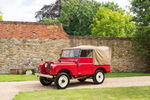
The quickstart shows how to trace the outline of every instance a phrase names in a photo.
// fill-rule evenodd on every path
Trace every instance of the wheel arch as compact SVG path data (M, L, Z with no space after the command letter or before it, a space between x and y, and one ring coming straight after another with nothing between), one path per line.
M71 80L72 76L72 72L70 70L66 69L62 69L60 70L59 70L57 74L61 72L64 72L68 74Z
M103 73L107 73L105 68L101 67L99 67L94 71L99 70L103 70L105 72Z

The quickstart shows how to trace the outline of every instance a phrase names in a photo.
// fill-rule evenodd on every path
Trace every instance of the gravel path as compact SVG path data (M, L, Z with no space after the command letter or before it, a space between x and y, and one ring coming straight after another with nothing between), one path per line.
M88 80L84 83L80 83L76 80L71 80L71 82L69 86L68 85L68 89L86 88L102 88L107 87L105 88L110 87L120 87L137 86L150 86L150 76L143 76L139 77L127 77L111 78L106 78L103 84L99 85L94 85L91 79ZM42 90L46 90L55 89L53 83L52 86L43 86L38 82L40 81L24 81L20 82L0 82L0 100L10 100L21 91L25 91Z

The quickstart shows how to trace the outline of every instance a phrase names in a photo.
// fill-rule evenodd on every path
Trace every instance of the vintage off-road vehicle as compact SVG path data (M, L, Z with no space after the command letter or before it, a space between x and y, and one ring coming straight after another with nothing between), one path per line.
M45 86L50 85L53 81L55 84L56 88L61 89L65 89L68 85L70 83L70 79L76 79L81 82L83 82L88 78L92 78L94 83L97 84L102 84L105 78L104 74L108 72L110 72L111 54L110 48L108 47L100 46L102 47L88 46L79 46L77 47L70 48L64 49L62 49L59 60L55 62L47 62L39 64L39 73L34 73L38 76L40 76L40 80L41 84Z

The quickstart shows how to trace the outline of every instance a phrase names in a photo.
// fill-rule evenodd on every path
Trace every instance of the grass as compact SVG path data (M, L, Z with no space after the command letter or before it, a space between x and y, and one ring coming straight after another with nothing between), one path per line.
M150 76L150 73L143 73L129 72L120 72L116 73L118 72L115 73L111 72L113 73L108 73L107 72L106 77L127 77L140 76Z
M5 74L0 74L0 82L4 82L17 81L25 81L38 80L38 77L34 75L19 75Z
M0 82L4 82L8 81L6 82L13 81L25 81L38 80L39 78L37 76L33 75L19 75L5 74L0 74ZM150 76L150 73L108 73L107 72L106 77L125 77L140 76Z
M146 86L142 87L128 87L110 88L104 88L86 89L75 89L57 90L44 90L28 92L21 92L12 99L15 100L150 100L150 86Z

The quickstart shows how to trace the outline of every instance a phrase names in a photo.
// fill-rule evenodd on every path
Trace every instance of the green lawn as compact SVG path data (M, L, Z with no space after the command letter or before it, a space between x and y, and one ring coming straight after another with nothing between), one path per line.
M150 73L143 73L129 72L120 72L116 73L108 73L107 72L106 77L126 77L139 76L150 76Z
M0 74L0 82L9 81L23 81L38 80L39 78L37 76L33 75L19 75L5 74ZM150 73L108 73L107 72L106 77L124 77L139 76L150 76Z
M86 89L74 89L56 90L44 90L28 92L21 92L12 99L15 100L150 100L150 86L147 86L143 87L128 87L110 88L104 88Z
M38 80L38 77L34 75L19 75L5 74L0 74L0 82L13 81L27 81L34 80Z

